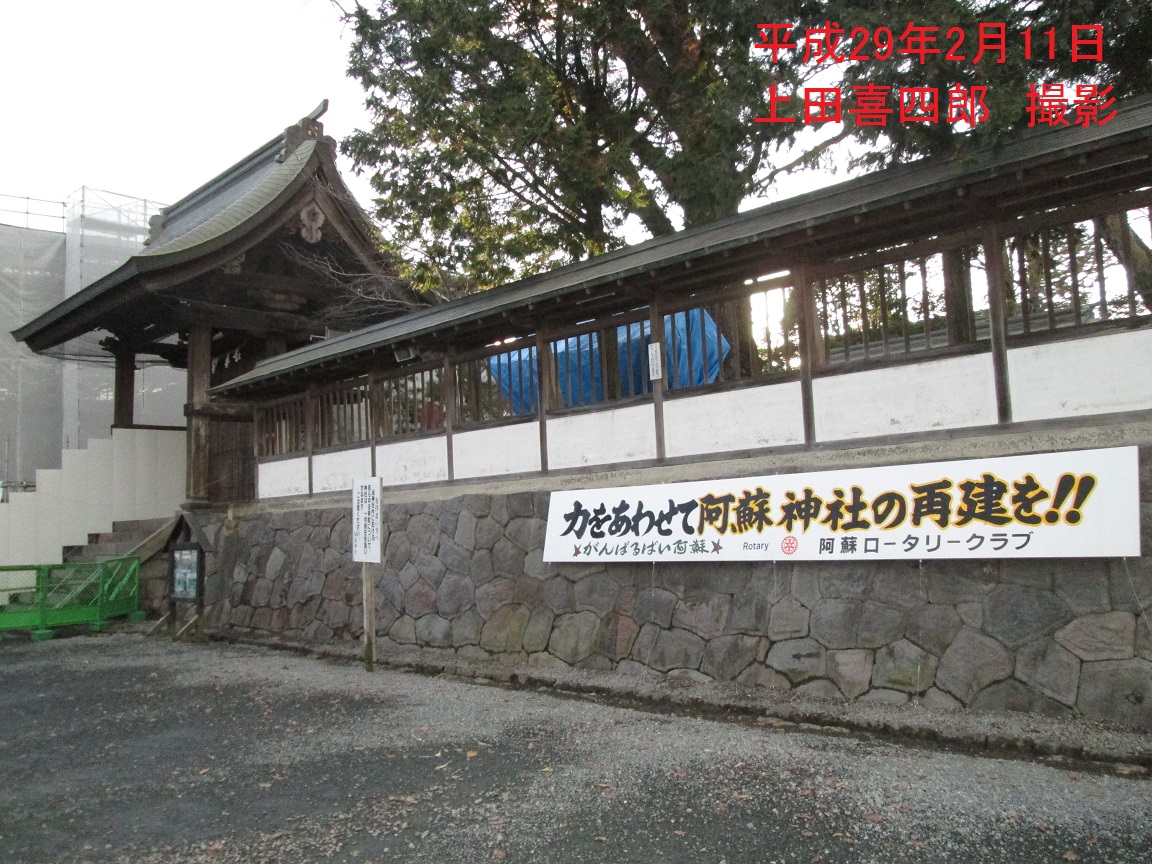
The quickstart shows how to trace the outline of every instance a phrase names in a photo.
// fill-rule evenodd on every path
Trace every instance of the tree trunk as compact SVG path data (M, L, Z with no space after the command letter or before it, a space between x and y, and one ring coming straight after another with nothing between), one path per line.
M1128 281L1148 311L1152 309L1152 251L1130 227L1127 220L1127 214L1116 214L1095 220L1096 227L1110 250L1125 268Z

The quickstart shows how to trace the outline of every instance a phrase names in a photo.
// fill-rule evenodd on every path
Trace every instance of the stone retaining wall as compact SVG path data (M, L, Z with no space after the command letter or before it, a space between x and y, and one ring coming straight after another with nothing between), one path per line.
M1128 560L1063 560L836 563L601 564L555 565L541 561L548 493L520 492L386 506L383 565L370 565L377 578L377 622L381 651L414 644L445 655L543 666L570 665L594 669L724 680L800 691L823 697L902 702L916 697L940 707L1078 714L1152 728L1152 638L1139 610L1152 608L1152 557ZM315 642L358 639L362 634L360 565L351 561L349 507L305 509L258 509L234 519L201 511L195 514L215 552L208 556L210 623L243 631L264 631ZM1143 549L1152 548L1151 483L1142 482Z

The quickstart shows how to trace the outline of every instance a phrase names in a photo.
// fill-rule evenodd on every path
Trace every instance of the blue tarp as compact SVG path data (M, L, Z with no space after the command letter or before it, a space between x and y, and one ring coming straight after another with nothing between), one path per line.
M731 348L711 317L702 308L665 316L664 323L668 341L665 345L666 378L676 387L703 385L717 380L722 362ZM601 368L599 333L594 332L554 343L556 372L561 398L565 408L604 402ZM489 372L499 383L503 395L509 402L515 415L528 415L536 412L537 371L536 348L532 346L492 356L489 360ZM647 372L647 350L650 339L650 324L645 321L617 327L618 378L622 395L635 395L652 392ZM703 340L705 351L699 350Z

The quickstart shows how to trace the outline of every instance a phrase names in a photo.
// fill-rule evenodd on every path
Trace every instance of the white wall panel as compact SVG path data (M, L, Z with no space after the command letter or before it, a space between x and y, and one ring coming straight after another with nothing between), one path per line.
M817 441L829 441L996 424L997 418L991 354L978 354L818 378L813 381L813 398Z
M339 451L314 455L313 460L313 492L321 492L351 490L355 479L371 476L371 447L364 447L359 449Z
M437 436L378 445L376 453L376 475L382 478L384 484L397 485L448 480L446 436Z
M799 382L784 383L674 399L664 403L666 453L669 457L715 453L803 443L803 417Z
M540 471L539 423L521 423L515 425L453 433L454 473L456 478L469 478L536 471Z
M1144 330L1111 334L1013 349L1008 352L1008 369L1013 421L1022 421L1148 409L1152 407L1152 377L1146 371L1152 352L1152 330Z
M656 457L654 411L650 404L576 414L547 419L549 467L555 469L586 466L593 466L652 459Z
M308 462L306 456L258 464L257 483L257 498L263 499L308 493Z

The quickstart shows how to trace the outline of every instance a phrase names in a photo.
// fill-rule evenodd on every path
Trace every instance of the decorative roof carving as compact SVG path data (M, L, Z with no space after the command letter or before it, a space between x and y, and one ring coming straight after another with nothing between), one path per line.
M276 162L283 162L304 142L310 140L318 140L323 137L323 126L319 121L319 117L326 113L329 101L325 98L315 110L295 124L286 128L284 134L284 145L276 158Z

